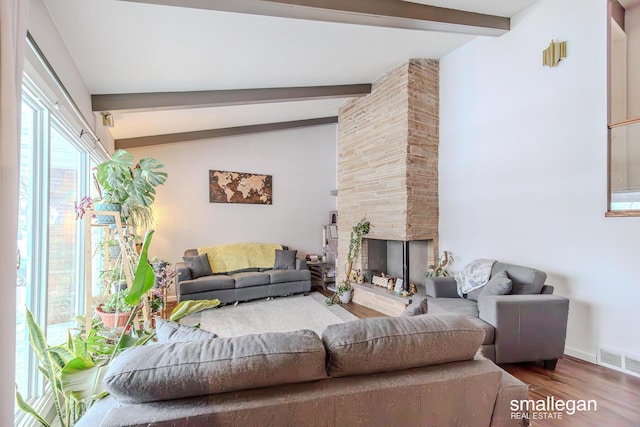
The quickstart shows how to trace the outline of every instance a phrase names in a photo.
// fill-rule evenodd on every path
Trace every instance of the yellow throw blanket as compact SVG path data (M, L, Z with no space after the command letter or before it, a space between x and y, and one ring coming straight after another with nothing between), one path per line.
M213 274L223 273L252 268L273 268L275 261L275 249L282 249L282 245L278 244L244 243L230 244L209 247L202 247L197 249L199 254L207 254Z

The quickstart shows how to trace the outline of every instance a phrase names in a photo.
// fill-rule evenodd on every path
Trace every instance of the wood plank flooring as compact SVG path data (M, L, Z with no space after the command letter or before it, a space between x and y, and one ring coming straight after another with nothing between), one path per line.
M567 356L559 361L554 371L545 370L541 364L531 363L507 364L499 365L504 369L530 386L530 400L544 400L548 396L553 396L557 399L571 400L597 400L597 412L576 412L572 415L563 415L563 419L531 419L531 427L640 427L640 378L629 375ZM386 315L354 303L341 305L345 309L360 318L381 317Z
M566 356L558 362L555 371L545 370L541 364L531 363L509 364L499 365L504 369L530 386L530 399L538 401L552 395L557 399L571 400L597 400L597 412L577 412L572 415L563 414L563 419L547 420L533 419L530 426L542 427L640 427L640 378L625 374L571 357ZM383 317L386 315L352 302L341 306L359 318ZM169 314L175 304L170 304L168 308ZM327 291L320 291L327 296L331 294Z

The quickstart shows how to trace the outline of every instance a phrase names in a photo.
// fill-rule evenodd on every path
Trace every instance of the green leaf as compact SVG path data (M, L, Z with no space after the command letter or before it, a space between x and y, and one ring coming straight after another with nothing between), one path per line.
M26 322L29 333L29 339L34 352L42 364L39 368L46 379L50 382L53 389L54 404L56 411L61 423L64 425L60 400L57 392L58 382L56 377L51 359L47 350L49 346L42 330L37 323L36 323L30 310L26 309Z
M51 368L51 361L47 350L49 347L43 332L39 326L35 321L31 312L27 309L26 314L26 321L29 333L29 339L33 350L45 369L48 370Z
M16 402L19 409L23 412L32 416L45 427L50 427L50 425L43 417L38 414L36 410L25 401L22 396L19 392L16 386Z
M50 347L48 350L49 354L54 362L58 365L58 369L62 369L68 361L75 357L73 354L65 348L61 346L57 346L55 347Z
M135 346L139 339L128 334L124 334L121 340L119 340L118 345L118 350L128 348Z
M82 357L78 357L69 361L61 371L60 379L63 393L71 395L73 398L81 400L93 399L104 391L102 388L102 381L109 366L98 366L89 359Z
M135 344L135 346L141 346L146 344L152 340L156 335L155 329L153 332L146 332L145 330L145 334L140 338L138 340Z
M186 300L181 302L175 307L170 316L169 320L176 322L185 317L191 314L199 312L203 310L212 308L217 307L220 303L220 301L216 299L212 300Z
M144 295L152 288L155 282L155 274L148 260L148 250L154 231L155 230L148 230L145 235L143 246L139 259L137 268L134 276L133 283L125 300L130 305L135 306L139 304L142 297Z

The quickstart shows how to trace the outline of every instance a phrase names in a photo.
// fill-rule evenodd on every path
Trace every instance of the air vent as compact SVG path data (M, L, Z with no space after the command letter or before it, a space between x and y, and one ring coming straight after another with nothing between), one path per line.
M625 355L619 352L601 348L598 355L598 364L607 367L629 374L635 376L640 377L640 357Z
M625 357L625 370L640 376L640 360L634 359L630 357Z
M607 365L619 369L623 369L623 360L622 355L612 352L608 350L600 349L599 363L603 365Z

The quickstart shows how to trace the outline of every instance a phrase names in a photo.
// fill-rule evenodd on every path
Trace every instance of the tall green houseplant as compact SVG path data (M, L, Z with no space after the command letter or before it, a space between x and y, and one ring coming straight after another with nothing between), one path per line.
M139 331L126 327L117 340L112 337L99 321L93 321L89 330L81 334L73 335L69 332L67 343L53 346L49 345L42 330L35 321L31 312L27 311L26 319L31 346L39 361L39 371L50 385L57 417L57 421L53 423L27 403L20 393L16 390L16 401L20 410L33 417L43 426L48 427L55 425L72 427L94 402L107 395L101 384L109 364L124 349L132 346L143 345L151 341L155 335L154 331ZM134 307L126 325L131 326L142 305L142 299L155 283L155 276L148 259L148 250L154 230L149 230L146 235L132 285L124 301ZM171 321L177 321L186 316L202 310L215 307L220 304L220 300L201 300L197 301L182 301L171 314ZM78 319L78 325L84 325L84 319Z
M349 246L347 254L346 277L338 286L336 290L337 292L326 300L327 304L332 304L340 300L338 299L343 293L352 289L349 279L352 271L354 261L358 257L361 247L363 237L369 233L371 226L370 222L363 217L352 229L350 236Z
M153 220L151 206L155 199L156 187L165 183L168 175L163 170L165 165L152 158L144 158L134 165L134 155L124 150L118 150L110 159L98 165L96 169L96 179L98 183L101 195L101 202L107 204L119 204L122 208L122 215L124 220L145 228L149 228Z

